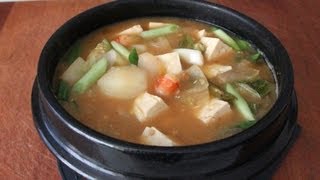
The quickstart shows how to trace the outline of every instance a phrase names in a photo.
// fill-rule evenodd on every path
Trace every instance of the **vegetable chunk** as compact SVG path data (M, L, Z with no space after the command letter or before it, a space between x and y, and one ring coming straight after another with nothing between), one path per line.
M147 52L139 55L138 67L139 67L147 71L152 77L152 78L162 75L165 70L163 65L161 61L157 59L157 57Z
M108 64L106 58L104 58L104 57L94 64L92 66L88 72L79 80L76 82L72 88L72 92L74 92L78 94L82 94L83 93L93 85L105 72Z
M148 26L150 30L151 29L162 27L170 24L166 23L158 22L149 22Z
M130 51L125 47L121 44L115 41L111 41L111 44L114 50L119 53L122 57L128 60L129 60Z
M182 73L180 80L180 85L179 89L180 89L179 97L178 99L184 104L188 105L192 107L196 107L201 105L209 100L209 92L208 88L209 84L207 80L207 79L202 71L197 65L192 66Z
M143 30L141 26L142 25L135 25L127 29L120 32L119 35L136 35L140 34Z
M208 62L209 61L214 61L215 59L216 58L224 54L228 53L232 51L232 48L231 48L220 40L221 39L216 38L204 37L202 37L201 40L200 40L203 45L206 46L205 56Z
M162 61L165 67L167 73L172 74L179 74L182 70L181 62L180 61L179 54L177 52L174 52L165 54L161 55L158 55L157 58L161 61Z
M104 75L99 79L98 84L99 87L102 92L106 95L114 98L123 99L131 99L137 96L146 90L147 86L147 79L146 72L139 68L133 65L128 66L114 67L113 67Z
M70 89L70 87L68 83L62 80L61 80L59 84L57 93L57 97L59 100L68 101L69 97Z
M110 67L114 65L121 66L128 65L129 63L129 61L125 59L113 49L110 50L104 55L108 61Z
M231 110L230 106L228 102L224 101L214 98L215 99L211 99L208 103L204 105L198 113L197 116L203 123L208 124L215 121L222 116L229 112L231 112Z
M134 101L133 108L133 112L137 118L140 122L144 122L164 111L169 108L168 107L167 105L160 97L153 95L152 95L146 92L144 92L144 93L138 96Z
M233 102L236 107L241 114L242 114L245 119L245 120L249 121L253 121L255 120L254 116L249 107L249 106L245 100L236 90L231 84L226 84L226 91L231 94L235 96L236 98Z
M204 38L207 34L206 30L204 29L201 30L197 32L197 36L200 40L203 36Z
M167 136L154 127L146 127L143 132L141 136L141 140L146 144L148 145L161 146L172 146L177 145L176 143Z
M99 60L101 59L103 55L111 49L111 46L109 42L105 39L100 43L98 43L96 47L92 50L91 51L86 60L88 64L89 68L90 67L94 64Z
M164 76L159 78L156 83L155 87L156 93L163 96L167 96L172 95L176 92L177 92L179 86L179 82L177 78L176 77L172 75L167 74Z
M231 70L232 70L232 66L228 66L217 64L213 64L211 65L205 66L204 68L204 72L207 78L213 78L220 74L227 72Z
M66 82L71 86L77 81L85 74L89 67L88 66L84 60L80 57L78 57L68 68L63 74L62 73L61 79Z
M203 65L203 56L201 52L202 51L192 49L180 48L179 49L175 49L174 52L177 52L182 60L187 63L201 66Z
M178 32L179 28L179 26L174 24L169 24L171 25L168 25L161 27L144 31L140 34L141 37L146 38L153 38L161 36L163 36L174 33Z
M240 50L240 49L237 43L226 33L222 30L217 28L212 28L214 34L219 38L225 43L234 49L238 51Z

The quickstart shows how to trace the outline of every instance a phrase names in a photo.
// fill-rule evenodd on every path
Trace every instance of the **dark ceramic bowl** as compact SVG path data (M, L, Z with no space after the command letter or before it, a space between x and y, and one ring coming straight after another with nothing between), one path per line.
M71 19L56 31L48 41L42 51L38 66L37 78L35 82L32 97L32 107L36 128L45 143L62 165L87 178L109 179L138 178L170 178L191 179L196 178L207 179L228 179L232 178L241 179L266 177L272 173L275 163L279 161L293 141L299 129L296 123L297 109L293 86L293 73L291 63L286 50L272 33L255 21L231 9L215 4L199 1L172 0L168 1L144 0L131 0L127 1L117 1L99 6L84 12ZM152 16L180 17L223 27L251 42L263 52L275 74L278 85L279 96L273 108L256 124L247 130L231 137L215 142L198 145L179 147L157 147L134 144L103 135L81 124L66 112L56 99L52 89L52 82L55 69L59 60L76 40L103 26L128 19Z

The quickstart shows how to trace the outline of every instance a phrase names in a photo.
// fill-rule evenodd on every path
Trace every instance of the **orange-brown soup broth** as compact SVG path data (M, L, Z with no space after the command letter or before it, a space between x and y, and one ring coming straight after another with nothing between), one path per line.
M244 120L231 103L232 112L220 118L213 123L207 125L196 118L195 112L199 107L191 107L184 104L177 100L175 96L163 98L170 109L153 118L145 123L139 122L131 111L134 99L128 100L121 100L108 97L100 91L96 83L90 89L80 96L73 97L77 105L64 102L62 104L67 111L82 123L99 132L112 137L135 143L142 143L139 138L141 134L146 126L154 126L162 132L170 137L180 145L187 145L205 143L224 138L234 134L242 130L234 128L236 124ZM143 19L136 19L123 22L104 27L90 34L81 40L81 51L80 56L86 58L92 49L103 39L114 40L119 32L134 25L139 24L145 29L147 29L147 23L151 21L170 23L176 24L182 27L182 32L190 34L196 39L195 30L210 29L208 25L188 20L172 18L147 18ZM170 52L173 49L178 47L184 33L179 33L167 36L172 49L165 49L148 45L147 52L157 55ZM251 66L261 71L261 76L269 81L275 83L271 72L266 63L254 64L252 63ZM226 65L236 66L238 62L236 59L236 53L234 52L220 57L215 63ZM265 98L269 100L260 116L261 117L270 109L276 98L275 91ZM58 78L67 67L60 63L56 73ZM149 80L148 89L149 93L154 94L153 85L153 80ZM145 40L141 38L137 38L136 43L144 43L148 44L151 40ZM183 70L191 66L182 62ZM209 64L206 60L204 64Z

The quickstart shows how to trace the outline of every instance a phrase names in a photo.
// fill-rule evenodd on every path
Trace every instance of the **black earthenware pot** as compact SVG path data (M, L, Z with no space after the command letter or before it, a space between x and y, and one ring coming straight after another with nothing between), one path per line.
M230 179L269 178L276 165L294 140L299 131L299 127L296 122L297 110L297 105L293 87L293 72L290 60L286 51L276 37L260 24L242 14L220 5L199 1L173 0L168 1L162 0L121 0L96 7L78 15L67 22L55 32L46 44L41 54L38 66L37 78L34 85L32 96L32 108L36 127L42 139L61 164L62 176L67 179L71 177L79 177L105 179L164 178L177 179ZM263 52L275 74L278 84L279 96L273 108L257 123L247 130L234 136L215 142L198 145L179 147L157 147L141 145L126 142L103 135L81 124L66 112L55 98L52 88L53 77L58 61L75 41L100 27L128 19L153 16L179 17L216 25L223 27L251 42ZM68 174L76 172L77 176L68 176Z

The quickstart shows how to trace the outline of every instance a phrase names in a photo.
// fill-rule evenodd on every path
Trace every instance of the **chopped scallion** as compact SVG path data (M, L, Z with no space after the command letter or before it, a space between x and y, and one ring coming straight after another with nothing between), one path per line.
M182 39L179 43L179 47L182 48L187 48L192 49L194 46L194 42L191 36L189 35L184 35Z
M213 27L212 30L213 33L225 43L237 51L240 51L241 50L237 43L226 33L223 30Z
M62 58L64 62L65 62L69 65L73 63L80 55L81 48L81 44L80 41L75 42L70 48L69 48L67 52L63 57L64 58Z
M114 50L115 50L122 56L126 59L128 60L129 58L130 53L128 49L121 44L115 41L112 41L111 44Z
M104 57L102 57L99 61L92 65L88 72L79 80L76 82L72 88L72 92L74 92L78 94L82 94L83 93L89 88L105 73L107 66L107 59Z
M251 110L253 113L254 114L256 114L258 111L259 105L254 103L249 103L249 106Z
M248 42L244 40L239 39L237 40L236 41L239 47L242 51L245 50L249 49L250 47L249 43Z
M247 129L252 126L258 121L254 120L252 121L244 121L240 123L235 127L240 128L244 130Z
M104 39L103 38L102 43L103 48L106 52L109 51L112 47L108 40Z
M269 82L265 80L260 79L258 80L257 80L253 82L249 83L249 85L259 93L262 97L266 95L271 92L270 84Z
M137 53L136 48L133 48L130 53L129 56L129 61L131 64L138 65L138 62L139 58Z
M260 52L257 52L257 53L250 56L250 60L253 62L257 62L259 59L261 55Z
M207 49L205 47L202 43L198 42L200 43L195 43L193 47L193 49L198 50L202 52L203 52Z
M237 98L232 101L238 110L243 116L247 121L251 121L255 120L254 116L249 107L247 102L245 100L237 91L231 84L227 83L226 86L226 91L236 97Z
M209 83L209 93L214 97L216 97L225 101L232 102L236 97L231 94L227 92L222 90L212 83Z
M166 35L174 33L178 31L179 30L179 26L174 24L169 24L171 25L167 25L159 28L152 29L145 31L143 31L140 35L141 37L146 38L153 38Z
M68 101L69 97L69 95L70 87L68 83L62 80L59 83L57 95L57 97L59 100Z

